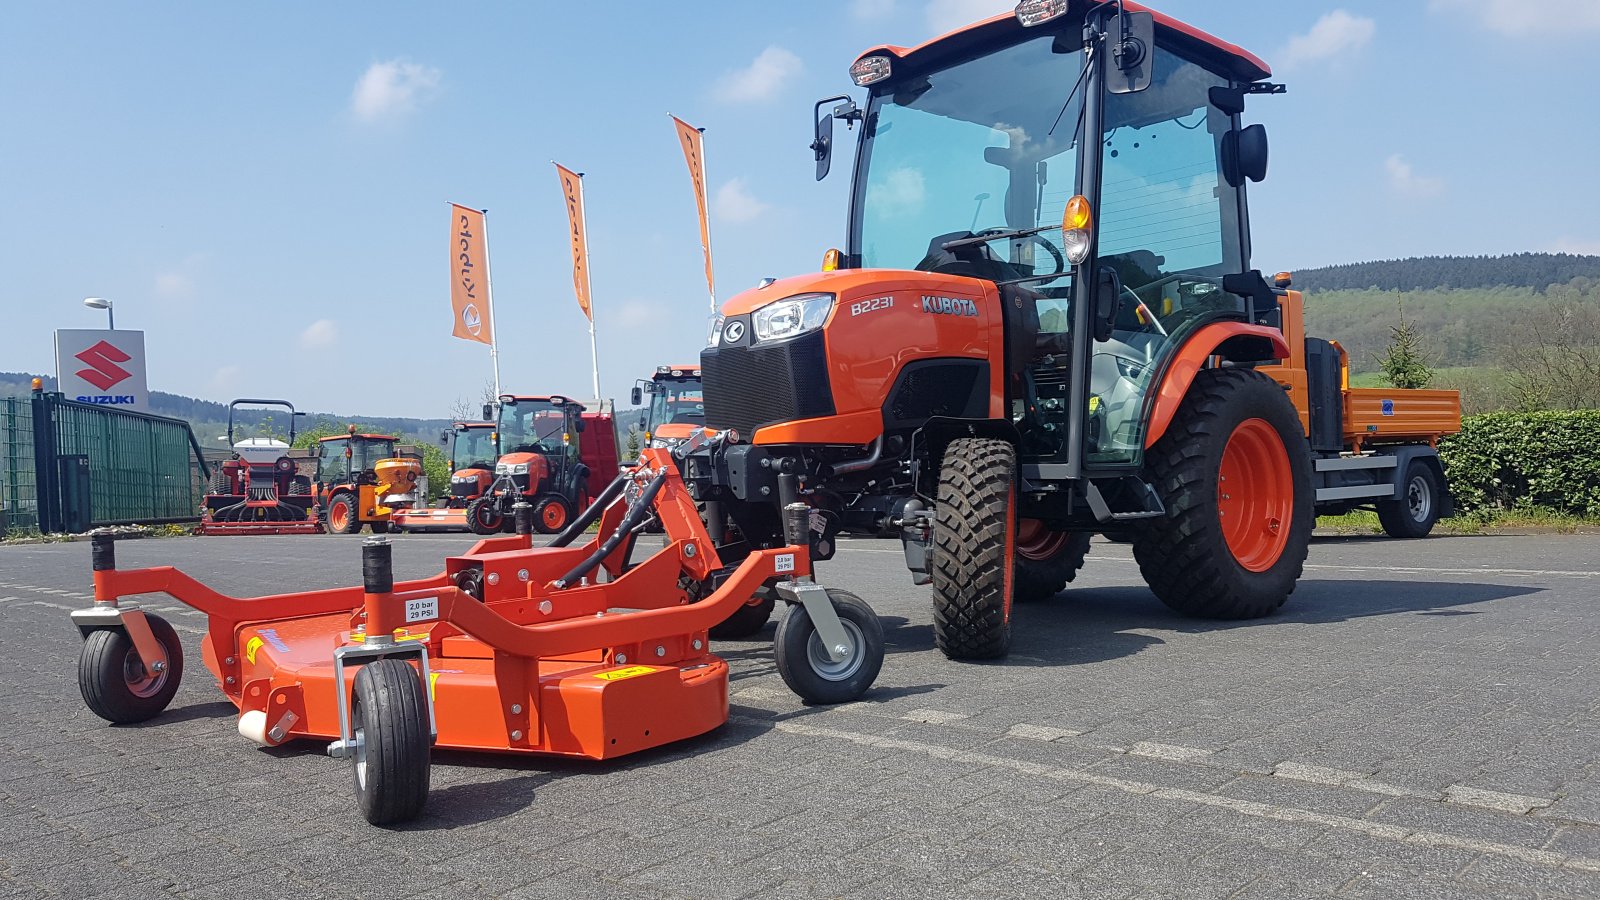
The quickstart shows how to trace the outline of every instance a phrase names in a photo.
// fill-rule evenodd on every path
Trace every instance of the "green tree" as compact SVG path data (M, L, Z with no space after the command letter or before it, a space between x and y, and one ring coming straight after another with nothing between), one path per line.
M1385 351L1379 358L1379 365L1387 381L1395 387L1404 389L1426 388L1433 378L1433 372L1428 362L1429 353L1422 335L1415 322L1405 317L1403 304L1398 301L1399 323L1391 327L1391 338Z
M629 462L635 461L638 457L640 449L640 438L639 433L635 430L630 429L627 438L625 446L624 461Z

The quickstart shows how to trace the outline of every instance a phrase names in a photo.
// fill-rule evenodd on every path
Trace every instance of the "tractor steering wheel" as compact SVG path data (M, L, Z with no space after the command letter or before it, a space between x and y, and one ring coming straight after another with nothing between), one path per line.
M1038 233L1019 238L1010 238L1010 240L1026 240L1043 248L1051 257L1055 264L1055 269L1051 272L1046 273L1034 272L1035 277L1061 275L1066 271L1067 267L1064 257L1059 248ZM989 228L978 232L973 236L978 237L1007 235L1011 230L1002 228Z

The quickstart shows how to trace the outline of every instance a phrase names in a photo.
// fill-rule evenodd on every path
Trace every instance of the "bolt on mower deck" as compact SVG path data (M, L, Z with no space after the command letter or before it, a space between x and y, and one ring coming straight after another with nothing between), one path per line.
M807 702L840 702L857 698L874 682L884 654L881 626L864 603L844 592L827 590L813 581L802 512L795 518L791 545L753 551L736 565L723 565L666 449L651 449L640 466L621 475L550 546L532 546L530 507L518 508L519 535L482 540L431 578L395 583L390 543L377 538L362 545L362 586L247 598L227 597L172 567L118 570L112 536L96 536L93 545L95 604L71 615L85 639L79 665L79 685L89 709L114 724L147 720L166 709L182 676L183 650L171 625L121 598L162 592L208 614L202 660L239 713L239 733L267 747L298 739L330 740L329 754L351 759L358 801L366 818L376 824L414 819L426 801L432 747L608 759L702 734L726 722L728 665L709 650L707 631L769 589L790 604L774 649L784 680ZM629 562L634 540L653 513L666 527L665 547L637 564ZM578 546L575 541L597 520L599 532Z

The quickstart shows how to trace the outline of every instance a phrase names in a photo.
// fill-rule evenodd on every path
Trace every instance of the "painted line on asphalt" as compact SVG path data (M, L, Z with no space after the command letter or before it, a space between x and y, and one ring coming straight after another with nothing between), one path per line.
M1074 768L1033 762L921 742L817 727L790 720L776 722L734 715L731 720L803 736L834 739L871 747L904 751L956 762L1010 770L1053 780L1097 786L1133 794L1201 806L1225 809L1254 818L1338 828L1401 844L1460 850L1508 858L1546 867L1600 874L1600 859L1577 856L1355 818L1224 796L1202 791L1164 787L1160 785L1098 774Z

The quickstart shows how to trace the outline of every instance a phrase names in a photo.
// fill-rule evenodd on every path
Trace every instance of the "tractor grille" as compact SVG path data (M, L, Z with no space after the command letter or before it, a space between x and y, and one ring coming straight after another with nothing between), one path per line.
M452 497L462 498L466 498L470 497L477 492L478 486L478 479L474 478L473 479L458 481L452 481L450 490Z
M702 351L702 372L707 426L714 429L738 429L750 437L760 426L832 415L835 411L828 375L823 333L818 332L771 346L737 346L713 348Z

